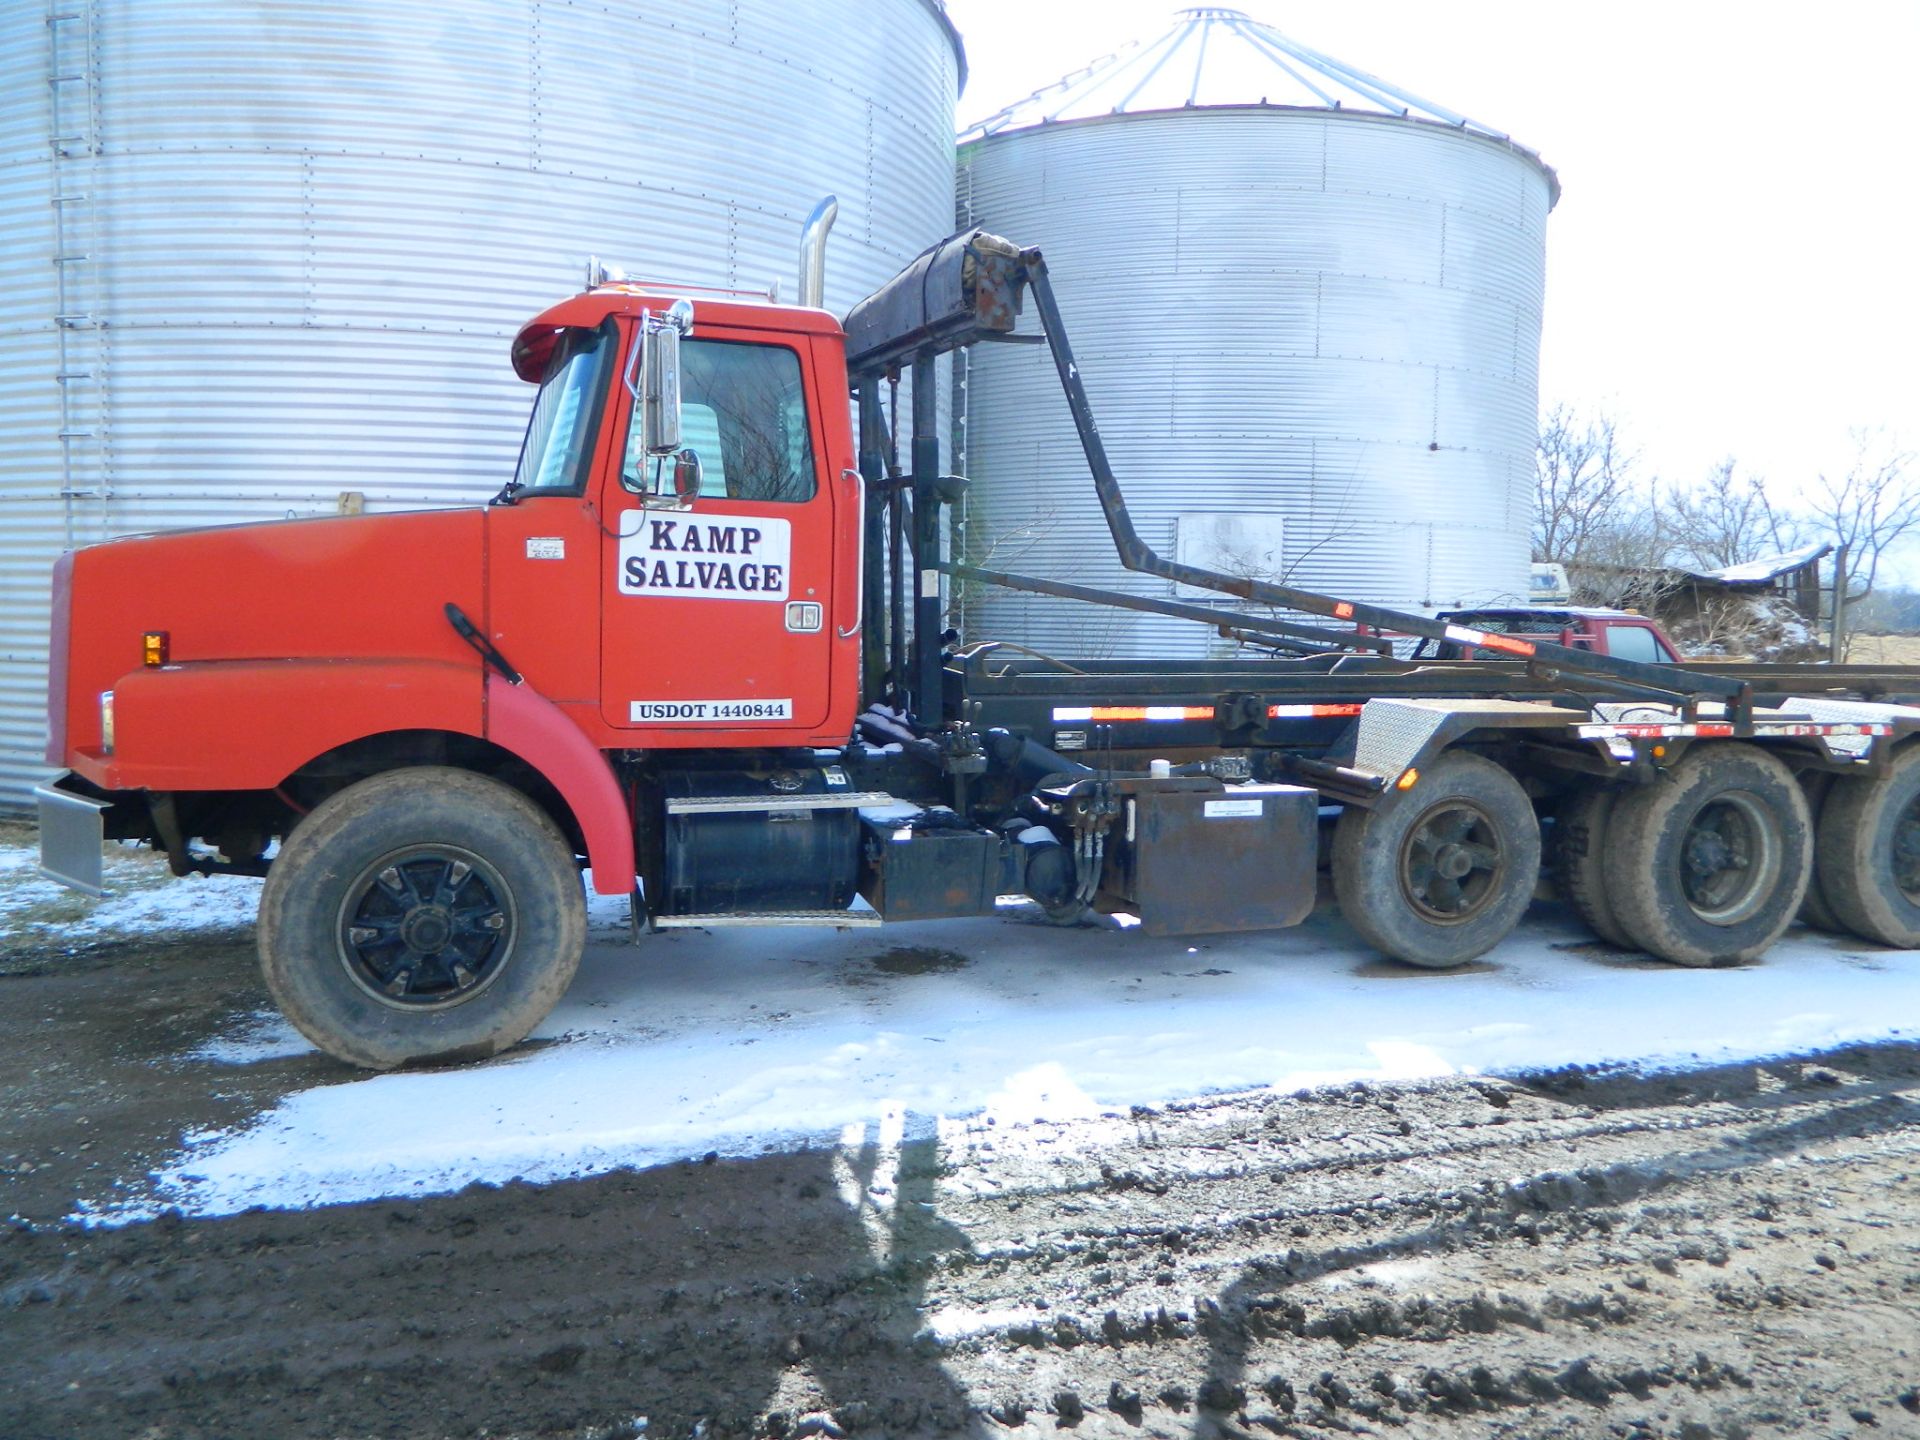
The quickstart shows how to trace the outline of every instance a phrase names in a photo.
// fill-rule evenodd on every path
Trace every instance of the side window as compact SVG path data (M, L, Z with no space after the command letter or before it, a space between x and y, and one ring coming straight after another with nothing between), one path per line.
M1640 626L1616 624L1607 628L1608 653L1618 658L1634 661L1657 663L1668 663L1672 661L1650 629Z
M697 453L702 467L701 496L795 504L813 499L817 487L799 356L784 346L690 339L681 343L681 445ZM647 490L658 488L646 472L647 459L637 431L639 408L635 406L635 428L629 433L624 478L631 488Z

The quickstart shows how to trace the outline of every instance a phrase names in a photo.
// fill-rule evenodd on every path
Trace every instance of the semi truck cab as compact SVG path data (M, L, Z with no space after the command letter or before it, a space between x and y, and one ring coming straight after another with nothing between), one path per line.
M539 693L557 698L601 748L723 748L830 743L850 732L858 698L859 475L854 471L841 331L825 312L729 299L683 300L616 283L555 306L524 326L512 349L516 373L540 386L515 477L489 508L489 640ZM556 645L553 639L589 615L598 624L599 645ZM643 403L647 374L680 384L677 408L670 396Z

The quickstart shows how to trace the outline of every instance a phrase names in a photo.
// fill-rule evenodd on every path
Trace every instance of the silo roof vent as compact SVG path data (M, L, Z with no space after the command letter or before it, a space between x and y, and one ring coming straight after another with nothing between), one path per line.
M1263 105L1353 111L1427 121L1512 143L1506 134L1302 44L1237 9L1203 6L1176 11L1173 27L1150 43L1132 42L976 123L959 137L962 143L1037 125L1102 116L1204 107Z

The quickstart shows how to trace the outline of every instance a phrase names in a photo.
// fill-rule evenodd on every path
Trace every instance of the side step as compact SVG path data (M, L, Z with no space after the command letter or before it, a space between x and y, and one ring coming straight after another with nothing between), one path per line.
M763 926L829 926L843 928L873 928L882 924L882 916L874 910L800 910L795 911L745 912L722 912L665 916L657 916L652 920L655 928L709 928Z

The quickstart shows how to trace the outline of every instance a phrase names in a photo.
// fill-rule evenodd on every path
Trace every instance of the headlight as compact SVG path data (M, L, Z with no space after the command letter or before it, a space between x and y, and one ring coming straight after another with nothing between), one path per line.
M99 699L101 740L103 753L111 755L114 750L115 741L114 720L114 693L111 689L101 692Z

